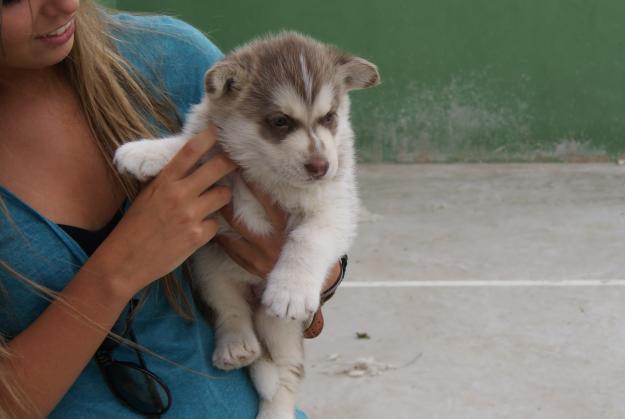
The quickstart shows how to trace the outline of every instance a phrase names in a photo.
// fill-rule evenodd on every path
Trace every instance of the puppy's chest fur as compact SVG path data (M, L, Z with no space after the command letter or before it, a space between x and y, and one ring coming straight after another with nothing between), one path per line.
M270 233L270 228L265 211L254 196L243 179L244 174L236 174L232 176L231 182L233 193L233 204L236 216L242 220L247 226L254 231L264 234ZM263 191L269 194L276 204L280 206L288 215L290 227L298 224L308 214L314 212L314 208L322 203L320 202L307 202L306 196L298 191L294 191L290 195L285 193L275 193L279 191Z

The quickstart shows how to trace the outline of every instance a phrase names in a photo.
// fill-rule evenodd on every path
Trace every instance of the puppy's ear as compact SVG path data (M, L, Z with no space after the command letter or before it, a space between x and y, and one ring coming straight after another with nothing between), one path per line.
M376 65L360 57L348 56L343 56L339 62L339 76L342 77L346 90L363 89L375 86L380 83L380 76Z
M205 88L206 92L211 99L218 99L223 98L233 99L239 94L247 82L248 76L248 72L243 63L236 60L228 59L219 62L209 69L205 75Z

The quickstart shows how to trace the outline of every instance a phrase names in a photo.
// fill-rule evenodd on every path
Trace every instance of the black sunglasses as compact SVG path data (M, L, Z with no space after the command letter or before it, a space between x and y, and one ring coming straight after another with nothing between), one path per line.
M114 360L111 352L120 344L107 337L95 353L95 359L105 379L108 386L114 395L128 407L137 413L151 417L157 417L167 412L171 405L171 394L166 384L157 376L147 369L141 351L134 349L139 361L138 363ZM130 301L124 330L121 336L127 338L136 343L136 338L131 326L138 301L134 299Z

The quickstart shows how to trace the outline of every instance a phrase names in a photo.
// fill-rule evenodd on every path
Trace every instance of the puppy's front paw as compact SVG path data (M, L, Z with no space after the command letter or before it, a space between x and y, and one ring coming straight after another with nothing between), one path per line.
M319 292L313 284L291 278L284 278L270 274L262 299L262 303L266 306L269 313L281 318L303 321L307 319L318 309L320 302L320 297Z
M169 155L162 152L156 143L151 140L141 140L123 144L116 152L114 158L114 164L121 173L129 173L142 182L157 175L161 170L169 161Z

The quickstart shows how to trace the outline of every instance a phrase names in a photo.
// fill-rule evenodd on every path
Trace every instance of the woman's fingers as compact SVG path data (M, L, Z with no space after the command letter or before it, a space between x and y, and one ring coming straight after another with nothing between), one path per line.
M263 278L270 272L273 266L273 263L265 258L259 258L258 249L245 240L238 239L228 235L217 235L215 239L229 256L231 258L240 266L249 272Z
M213 125L209 129L197 134L189 140L163 169L162 175L170 179L178 180L185 177L203 155L215 145L217 137L217 130Z
M284 241L284 232L287 222L287 215L273 202L271 198L252 185L248 185L250 189L265 211L273 229L270 233L262 235L250 230L248 226L236 218L232 204L226 205L219 211L226 221L241 237L234 237L226 235L217 235L216 240L231 258L247 271L264 278L269 274L278 260Z
M237 238L225 235L220 235L215 238L222 246L230 257L241 266L248 271L261 277L266 277L278 260L283 243L283 231L275 231L268 235L258 235L248 229L246 225L235 218L232 204L228 204L219 211L228 223L241 237Z
M222 186L214 186L203 193L200 197L199 209L201 216L206 217L220 210L230 202L233 197L229 188Z
M221 178L234 171L238 167L224 154L219 154L214 156L205 162L188 177L189 187L191 189L192 193L201 194Z
M256 244L258 238L256 234L255 234L247 228L247 226L236 219L234 215L234 210L232 204L229 204L220 209L221 214L229 225L246 240Z

